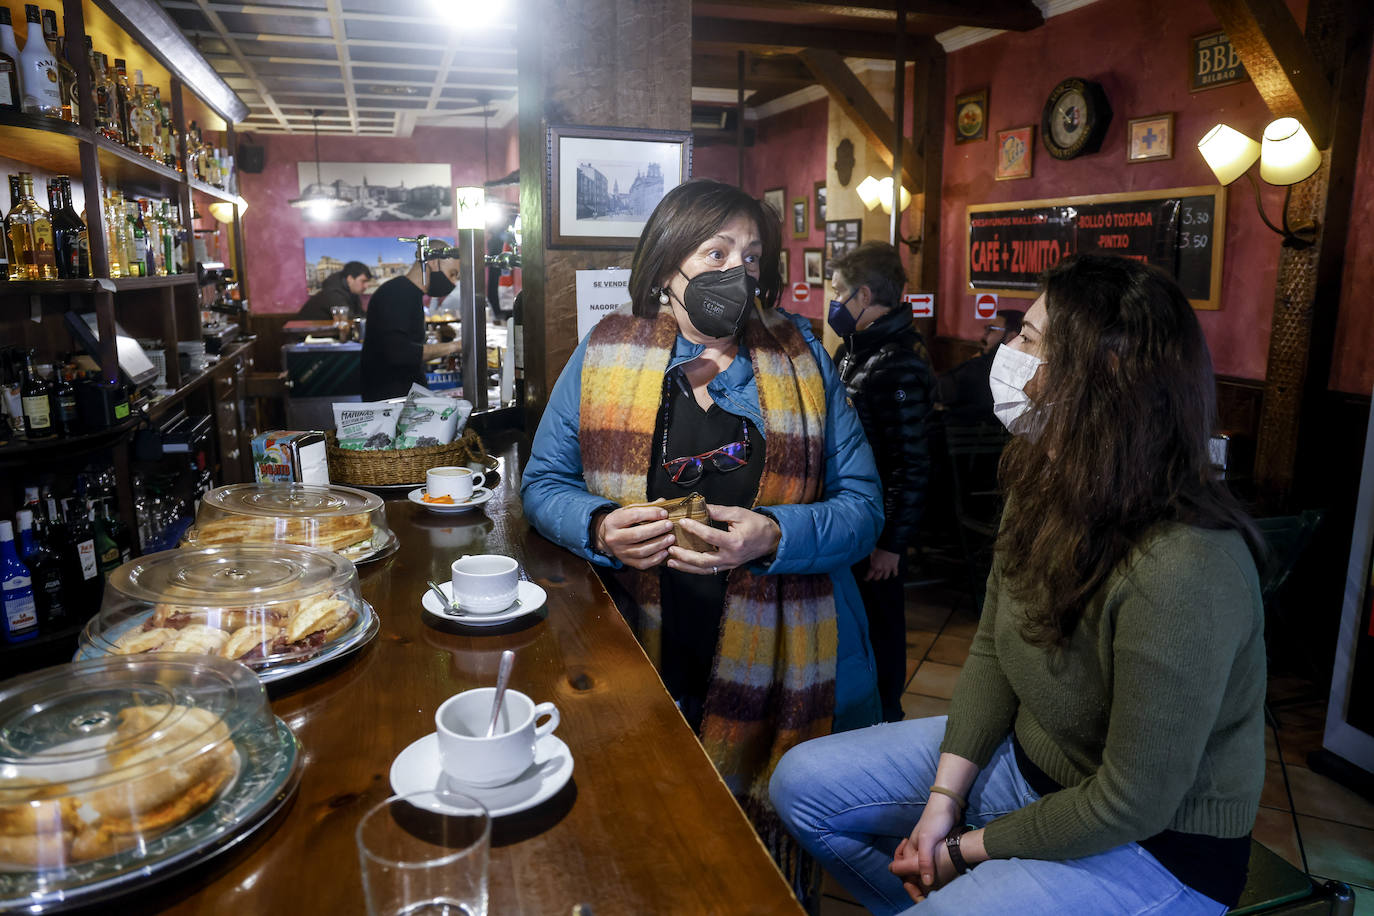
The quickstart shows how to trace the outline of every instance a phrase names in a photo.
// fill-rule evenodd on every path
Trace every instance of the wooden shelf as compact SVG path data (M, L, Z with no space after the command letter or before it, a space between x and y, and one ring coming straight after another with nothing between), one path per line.
M99 430L68 437L55 436L47 439L10 441L0 445L0 465L31 460L36 456L60 449L76 451L94 449L118 440L122 435L135 427L142 418L137 412L131 411L130 417L112 426Z
M176 275L120 278L113 280L116 292L184 286L194 286L196 282L196 274L174 274Z
M235 203L237 199L235 195L231 194L226 191L205 183L192 179L187 182L192 189L220 201Z
M19 663L17 667L10 667L14 662L8 661L30 653L37 653L45 650L44 655L55 652L61 655L60 649L62 642L70 643L71 651L75 652L78 637L85 627L85 622L45 633L41 633L37 636L17 643L8 643L0 642L0 659L7 660L4 666L8 674L31 669Z
M109 184L123 188L145 189L155 194L175 198L178 189L184 180L183 174L103 136L94 136L101 171Z
M81 174L79 142L91 135L77 124L45 116L0 110L0 142L0 155L48 171L72 175L75 181L79 182Z
M25 281L0 281L0 296L11 295L57 295L73 293L93 293L101 290L103 282L99 279L79 279L75 280ZM177 275L120 278L110 281L116 293L128 291L184 286L195 286L196 274L175 274Z

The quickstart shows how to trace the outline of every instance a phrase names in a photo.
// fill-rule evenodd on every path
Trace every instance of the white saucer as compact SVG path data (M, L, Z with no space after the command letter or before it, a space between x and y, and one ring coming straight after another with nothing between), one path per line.
M491 490L484 487L475 487L472 496L465 500L451 504L434 503L426 502L422 499L426 492L426 487L420 487L408 492L408 499L412 502L438 514L452 514L464 512L479 507L491 499L493 494Z
M422 607L428 613L440 619L472 626L490 626L510 621L542 608L547 598L545 590L532 581L519 580L516 603L505 609L492 613L479 614L465 611L446 613L431 590L426 587L422 600ZM452 582L437 583L445 597L452 600Z
M494 818L530 809L554 796L570 780L573 770L573 759L568 746L555 735L549 734L536 741L534 764L513 782L501 786L485 788L467 785L445 774L440 765L437 734L432 733L408 745L395 759L390 770L390 781L393 791L399 795L438 790L447 790L464 794L480 800ZM443 813L446 809L436 803L428 806Z

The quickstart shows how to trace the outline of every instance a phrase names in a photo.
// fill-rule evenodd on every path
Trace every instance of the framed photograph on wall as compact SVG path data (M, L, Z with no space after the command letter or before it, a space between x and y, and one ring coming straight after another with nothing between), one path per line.
M786 287L790 282L789 250L784 248L779 251L779 274L782 287Z
M780 224L783 222L788 211L786 203L786 194L784 186L765 190L762 202L776 213Z
M995 175L996 180L1027 178L1032 177L1032 162L1034 146L1034 126L1026 126L997 131L997 157Z
M804 264L804 281L808 284L814 286L820 286L824 284L824 253L822 249L814 249L808 248L803 250Z
M810 230L808 216L808 199L804 196L793 198L791 211L792 239L805 239L809 236Z
M985 140L987 135L988 111L988 89L986 87L957 95L953 106L955 139L956 144Z
M823 251L822 280L829 278L831 261L857 247L862 240L862 222L859 218L849 220L832 220L825 223L825 245Z
M823 231L826 219L827 185L825 181L814 182L813 192L814 196L814 228Z
M652 211L666 193L691 176L692 134L688 131L550 125L547 130L547 243L550 248L632 249Z
M1171 159L1173 155L1174 129L1174 113L1170 112L1153 116L1131 119L1127 123L1127 162Z

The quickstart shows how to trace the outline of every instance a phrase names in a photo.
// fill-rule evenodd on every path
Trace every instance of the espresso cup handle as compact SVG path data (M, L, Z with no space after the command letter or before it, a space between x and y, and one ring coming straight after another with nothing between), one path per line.
M484 486L484 475L479 472L474 472L471 474L474 489Z
M534 721L547 714L550 718L544 724L536 726L535 731L536 739L541 738L553 732L560 722L560 715L558 710L552 703L545 702L536 705L534 711Z

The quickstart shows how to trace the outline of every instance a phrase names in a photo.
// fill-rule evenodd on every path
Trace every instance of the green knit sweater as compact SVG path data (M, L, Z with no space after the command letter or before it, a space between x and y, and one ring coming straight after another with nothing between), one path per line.
M1020 634L1025 609L1000 582L1000 561L994 564L981 621L952 700L942 750L983 766L1013 728L1029 759L1065 788L987 824L984 839L989 856L1063 860L1090 855L1170 829L1219 837L1241 837L1252 830L1264 776L1262 705L1266 687L1262 600L1254 563L1239 533L1168 524L1154 530L1096 592L1066 647L1049 651L1027 644Z

